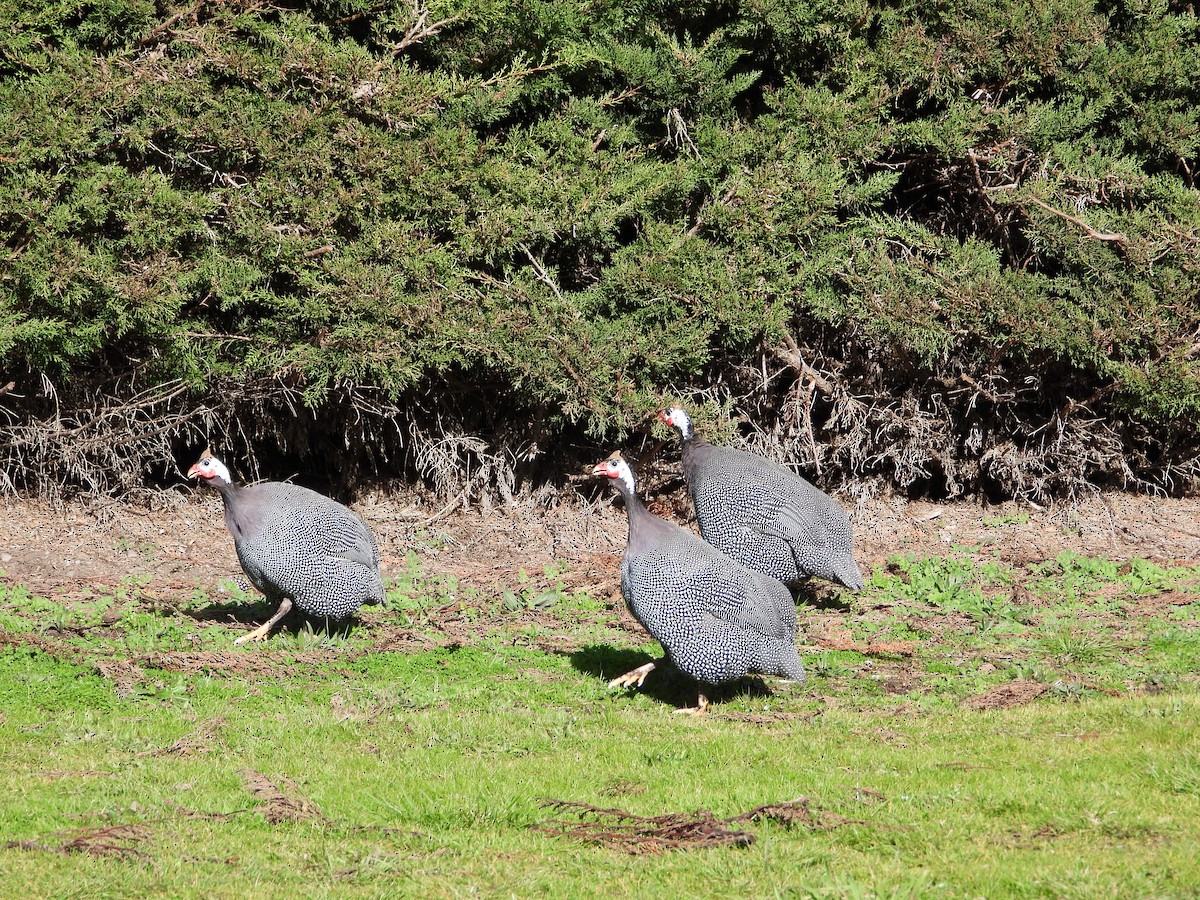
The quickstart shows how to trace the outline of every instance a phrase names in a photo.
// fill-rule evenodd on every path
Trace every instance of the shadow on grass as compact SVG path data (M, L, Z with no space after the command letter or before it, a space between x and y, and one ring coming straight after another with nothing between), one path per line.
M812 578L791 587L795 601L799 604L826 611L851 612L854 594L847 589L832 585L818 579Z
M567 655L572 666L582 673L607 682L648 662L655 661L658 665L648 676L640 688L619 689L643 694L661 703L677 708L696 706L700 684L683 674L670 662L641 651L604 645L589 645ZM771 691L762 680L755 676L749 676L738 680L715 686L709 686L705 693L712 703L717 704L741 697L763 697L771 695Z
M184 614L200 623L213 623L231 626L246 626L249 631L267 621L278 608L278 603L264 599L258 602L221 604L217 603L189 610ZM310 615L293 606L292 610L272 629L271 636L286 634L293 637L305 630L331 639L347 639L361 621L356 614L340 619Z

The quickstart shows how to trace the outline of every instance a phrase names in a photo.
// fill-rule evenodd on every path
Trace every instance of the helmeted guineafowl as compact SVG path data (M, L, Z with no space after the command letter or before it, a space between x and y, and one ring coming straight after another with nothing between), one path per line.
M713 446L693 433L689 417L681 408L673 407L660 413L660 419L677 430L682 438L682 464L701 532L707 541L739 561L790 585L812 575L858 590L865 584L852 552L852 529L846 513L834 500L799 475L756 454L733 448Z
M336 501L301 486L278 482L267 482L245 487L234 484L225 465L207 450L187 474L218 490L223 500L225 522L234 539L237 556L249 580L269 599L280 603L276 612L264 625L236 640L235 644L265 639L271 628L295 606L309 615L341 619L356 611L363 602L383 602L384 590L379 572L380 555L374 533L357 514Z
M701 683L697 712L704 712L708 704L703 687L739 678L750 672L801 680L806 676L795 646L796 613L794 602L786 586L733 560L687 530L649 513L636 494L634 474L626 461L618 453L593 467L593 475L605 477L623 496L628 516L628 538L621 565L621 590L633 615L662 646L675 668ZM650 662L611 681L610 686L640 686L658 663Z

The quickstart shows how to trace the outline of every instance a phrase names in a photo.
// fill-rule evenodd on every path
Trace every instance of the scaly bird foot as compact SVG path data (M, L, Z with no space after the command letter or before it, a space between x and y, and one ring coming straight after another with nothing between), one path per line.
M701 715L706 713L710 704L708 698L702 693L698 693L698 707L682 708L673 711L678 714Z
M649 673L657 667L657 663L652 661L613 679L609 683L609 688L626 687L641 687Z
M280 604L275 614L265 623L253 631L236 639L233 645L240 645L248 642L265 640L273 626L285 616L292 608L292 601L286 597Z
M262 625L250 633L245 634L234 640L234 645L240 645L245 643L263 641L267 639L273 623L268 622Z

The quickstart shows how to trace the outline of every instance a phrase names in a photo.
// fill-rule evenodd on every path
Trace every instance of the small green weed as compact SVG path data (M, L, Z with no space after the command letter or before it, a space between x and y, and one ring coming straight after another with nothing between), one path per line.
M559 590L551 590L539 592L524 590L519 593L511 590L505 590L502 596L503 608L508 611L517 611L529 609L548 610L559 604L566 597L565 593Z
M125 633L125 645L131 649L142 650L179 650L194 647L194 633L189 620L172 618L138 609L134 609L128 612L116 623L116 627Z
M1120 607L1125 598L1151 595L1172 589L1194 587L1194 577L1190 570L1180 567L1167 569L1149 561L1136 558L1124 563L1101 557L1092 557L1065 550L1053 560L1030 567L1031 589L1051 600L1073 606L1114 609Z
M1194 752L1183 754L1166 764L1152 767L1147 774L1147 780L1155 786L1177 794L1200 796L1200 757Z
M1003 516L983 518L983 526L991 528L997 528L1012 525L1026 525L1030 519L1029 513L1016 513Z
M191 690L191 684L189 678L181 674L177 674L172 677L151 682L144 682L138 685L134 693L135 696L143 699L170 702L178 702L186 700Z
M930 615L935 611L948 611L966 614L982 629L1002 628L1011 631L1022 631L1020 611L1013 607L1008 593L997 589L1012 585L1012 573L999 561L989 559L979 562L964 554L920 559L910 554L894 556L888 559L889 569L896 569L897 575L879 571L873 574L871 584L885 596L894 598L908 605L916 616Z
M1114 640L1092 628L1087 628L1071 622L1061 622L1039 638L1039 644L1046 655L1066 660L1075 663L1092 664L1109 660L1115 657L1120 648Z
M1162 651L1179 650L1200 651L1200 631L1186 630L1175 625L1170 625L1160 630L1152 630L1147 637L1147 643L1153 649Z
M1119 577L1120 582L1126 586L1129 593L1139 596L1160 593L1177 585L1180 579L1180 572L1185 570L1169 570L1142 559L1135 558L1129 561L1125 571Z
M313 650L325 647L344 647L348 643L345 631L335 624L326 622L324 628L315 629L311 621L306 620L299 629L297 629L292 637L292 644L297 651L304 651Z
M840 678L851 674L867 659L862 654L854 651L825 650L808 658L806 663L811 674L824 678Z

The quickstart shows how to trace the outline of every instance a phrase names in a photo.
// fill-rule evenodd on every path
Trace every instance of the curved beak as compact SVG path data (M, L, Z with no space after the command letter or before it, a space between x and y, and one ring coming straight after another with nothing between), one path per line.
M670 416L666 410L660 410L657 415L658 419L665 424L671 425L671 420Z
M188 470L187 475L190 478L194 478L203 477L198 463L195 464Z

